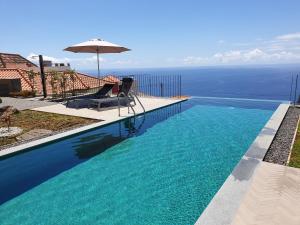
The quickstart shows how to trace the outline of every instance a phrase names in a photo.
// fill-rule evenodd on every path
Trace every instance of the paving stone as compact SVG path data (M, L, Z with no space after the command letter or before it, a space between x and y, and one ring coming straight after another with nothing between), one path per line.
M31 140L39 137L51 134L53 132L52 130L40 129L34 129L32 130L31 130L17 137L18 140L23 141Z
M30 99L32 100L26 99L17 98L5 97L1 97L2 101L2 103L0 103L0 107L7 106L12 106L17 109L20 110L32 109L34 108L46 106L58 104L54 102L44 101L36 99Z
M6 127L1 127L0 130L0 138L9 137L15 136L19 134L23 131L21 128L17 127L10 127L9 129Z

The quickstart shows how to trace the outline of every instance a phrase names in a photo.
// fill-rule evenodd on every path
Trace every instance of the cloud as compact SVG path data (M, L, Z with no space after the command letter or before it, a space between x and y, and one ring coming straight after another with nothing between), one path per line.
M134 65L139 63L137 62L129 59L127 60L120 60L112 61L111 64L120 65Z
M95 55L87 57L70 58L64 57L66 58L60 58L44 55L43 54L43 59L52 61L54 63L70 63L72 68L81 69L96 69L97 67L97 56ZM116 60L111 58L105 58L99 57L100 65L100 67L118 67L135 66L139 65L139 61L134 60L130 59L120 59ZM30 53L27 57L27 59L34 62L38 64L39 60L36 54L34 53Z
M182 61L184 65L214 65L247 64L256 64L289 63L300 63L300 32L295 32L297 33L286 34L278 36L268 40L262 39L263 38L256 39L252 42L244 43L232 44L231 47L237 48L228 51L218 52L210 56L203 57L197 56L189 56L185 57Z
M69 62L69 59L67 58L61 58L61 59L49 56L43 55L43 59L45 60L49 60L56 63L57 62ZM36 63L40 62L39 61L39 58L37 54L33 53L30 53L27 57L27 59Z
M269 53L257 48L252 49L245 51L238 50L223 52L219 52L209 57L200 57L188 56L183 59L183 63L186 65L223 65L244 64L253 64L276 63L293 63L300 62L300 53L296 53L284 51L280 51L275 53Z
M300 32L295 32L297 33L293 33L277 36L276 39L278 40L287 41L296 40L300 40Z
M200 65L225 65L260 64L285 63L300 63L300 32L294 32L296 33L284 34L279 36L275 36L269 39L263 38L256 38L251 41L247 40L246 42L232 43L220 39L215 43L219 48L218 50L209 55L192 55L190 54L185 57L177 57L173 55L171 57L163 59L157 58L148 58L132 59L119 57L113 58L110 55L104 58L100 57L101 67L111 68L140 67L163 66ZM59 58L51 56L44 55L44 60L50 60L54 62L66 62L70 63L72 68L81 69L93 69L97 68L97 59L96 55L87 55L89 56L84 58L85 54L74 54L74 57L70 58L64 57ZM30 53L27 58L32 61L38 62L38 58L32 59L32 56L37 55L34 53ZM228 50L221 51L220 49L226 49Z
M91 67L97 64L97 56L84 57L76 58L66 58L68 57L62 58L58 58L50 56L44 55L43 54L43 59L46 60L52 61L54 63L71 63L71 66L80 67L87 67L91 66ZM27 57L27 59L36 63L40 62L39 61L38 55L34 53L30 53ZM100 64L102 62L106 62L105 58L99 57Z
M241 52L236 50L232 51L230 51L222 53L218 53L214 54L213 59L217 59L216 60L221 62L222 63L227 63L232 61L236 61L240 59L241 57Z
M43 60L52 61L54 63L62 63L69 62L72 61L68 58L57 58L45 55L43 55ZM39 62L39 58L37 54L34 53L30 53L26 58L29 60L34 62L37 63Z
M208 62L208 58L197 57L191 56L189 56L183 59L184 64L189 65L198 65L210 63Z
M255 49L254 49L244 53L243 58L244 56L245 61L249 61L254 60L258 58L262 58L266 56L267 54L261 50L257 48Z

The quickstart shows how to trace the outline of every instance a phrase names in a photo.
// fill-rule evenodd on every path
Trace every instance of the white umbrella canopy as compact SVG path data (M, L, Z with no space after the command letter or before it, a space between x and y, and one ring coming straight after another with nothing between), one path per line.
M107 53L120 53L125 51L129 51L130 49L105 41L101 39L91 39L91 40L77 44L76 44L65 49L63 50L68 51L70 51L76 53L96 53L100 54Z
M77 44L74 45L66 48L63 50L68 51L70 51L76 53L95 53L97 54L98 72L98 80L100 76L99 56L99 54L112 53L120 53L126 51L130 51L130 49L105 41L101 39L91 39L91 40Z

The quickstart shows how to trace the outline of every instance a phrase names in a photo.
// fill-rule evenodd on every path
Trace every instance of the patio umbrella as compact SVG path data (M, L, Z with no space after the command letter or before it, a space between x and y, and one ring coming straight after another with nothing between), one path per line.
M99 58L99 54L110 53L120 53L126 51L130 51L130 49L124 47L105 41L101 39L91 39L91 40L77 44L74 45L66 48L63 50L68 51L70 51L76 53L95 53L97 54L98 72L98 80L100 77L100 73ZM100 79L99 82L100 84Z

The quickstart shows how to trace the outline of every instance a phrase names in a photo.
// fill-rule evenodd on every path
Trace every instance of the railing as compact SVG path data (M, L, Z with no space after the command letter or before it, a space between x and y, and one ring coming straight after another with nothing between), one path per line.
M181 75L137 75L115 76L113 75L109 77L114 80L105 79L107 78L103 77L103 79L100 83L100 89L104 84L106 82L115 82L116 85L113 89L112 94L117 94L120 83L123 77L131 77L135 80L132 89L135 95L139 97L166 97L173 98L181 96ZM55 100L71 99L77 96L86 95L96 93L99 89L99 81L96 79L91 79L84 83L84 82L78 79L73 79L67 78L64 80L59 80L54 83L47 79L48 84L47 87L48 96L50 96Z
M133 88L136 95L140 97L177 97L181 96L181 76L179 75L129 75L129 77L132 77L133 77L134 81L134 86ZM120 80L124 77L128 77L128 76L118 76Z
M289 98L289 100L294 106L297 102L299 105L300 101L300 95L298 89L298 82L299 74L295 74L297 75L292 75L291 80L290 93Z

